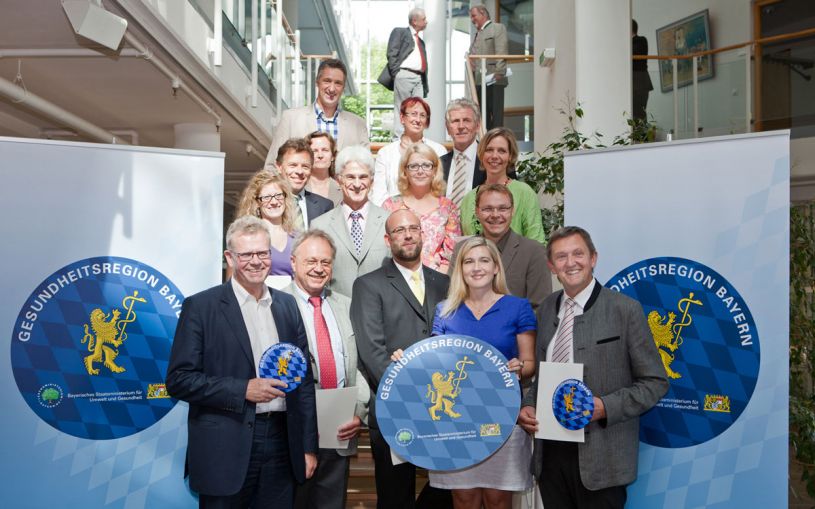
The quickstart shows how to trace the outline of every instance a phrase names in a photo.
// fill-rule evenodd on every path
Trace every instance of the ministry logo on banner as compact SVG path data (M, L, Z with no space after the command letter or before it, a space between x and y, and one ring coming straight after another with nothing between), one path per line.
M117 257L97 257L77 261L48 276L29 296L18 315L11 344L11 365L18 389L28 405L44 422L65 433L85 439L114 439L128 436L148 428L167 414L177 402L166 392L165 379L171 346L184 296L168 278L150 266L132 259Z
M760 368L760 348L758 331L747 304L736 289L719 273L699 262L677 257L661 257L640 261L617 273L606 283L607 287L627 295L640 302L646 315L649 332L658 350L670 387L668 392L653 409L640 418L640 440L648 444L668 448L680 448L701 444L723 433L737 420L748 404L755 388Z
M381 432L395 454L417 466L433 470L456 470L471 466L484 460L500 448L512 433L519 412L521 396L518 378L508 370L506 358L493 346L476 338L460 335L444 335L423 340L406 349L401 360L390 365L380 381L375 408L377 421Z

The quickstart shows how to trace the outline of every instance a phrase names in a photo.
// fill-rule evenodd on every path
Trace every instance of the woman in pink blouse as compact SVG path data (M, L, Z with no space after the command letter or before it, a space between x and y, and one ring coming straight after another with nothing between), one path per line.
M456 241L461 235L461 229L459 211L455 204L445 196L445 183L440 166L440 161L434 150L424 143L416 143L407 147L399 165L398 188L401 194L387 199L381 206L385 209L391 211L403 208L413 211L420 219L423 239L422 262L425 266L443 273L447 273Z

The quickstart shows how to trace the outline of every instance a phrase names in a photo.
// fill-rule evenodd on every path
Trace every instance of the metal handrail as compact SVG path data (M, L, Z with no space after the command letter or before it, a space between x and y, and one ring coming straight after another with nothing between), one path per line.
M812 28L799 31L756 39L745 42L684 55L636 55L632 56L632 60L659 60L688 59L710 55L758 44L764 44L815 35L815 28Z
M672 61L674 121L673 133L678 133L679 128L678 87L678 61L691 59L693 72L692 88L693 92L693 107L694 137L698 137L699 133L698 76L698 63L700 58L729 51L745 48L745 131L750 133L752 126L752 99L752 82L751 67L752 59L756 46L815 35L815 28L811 28L794 32L755 39L745 42L683 55L633 55L632 60L652 60L663 61L668 60Z
M469 91L471 99L480 107L482 120L480 127L479 137L482 137L486 131L485 127L487 115L486 108L486 101L479 103L472 66L469 63L476 60L481 60L481 75L486 76L486 64L487 60L504 60L510 63L519 63L534 62L534 57L530 55L468 55L466 57L469 65L465 65L465 88ZM481 98L486 97L486 81L482 79L481 88Z

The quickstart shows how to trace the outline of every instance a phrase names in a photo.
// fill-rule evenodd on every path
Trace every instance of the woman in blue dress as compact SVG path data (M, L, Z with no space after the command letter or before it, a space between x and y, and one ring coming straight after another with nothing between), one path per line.
M508 360L508 368L524 380L535 374L534 344L537 325L534 313L528 300L508 294L505 276L499 252L494 243L481 237L473 237L464 241L456 256L447 299L437 305L433 326L433 335L458 334L473 336L497 347ZM477 509L483 506L489 509L510 509L512 500L512 492L526 490L533 484L529 470L532 449L530 436L516 425L508 441L493 455L473 467L453 472L430 472L430 485L452 490L455 509Z

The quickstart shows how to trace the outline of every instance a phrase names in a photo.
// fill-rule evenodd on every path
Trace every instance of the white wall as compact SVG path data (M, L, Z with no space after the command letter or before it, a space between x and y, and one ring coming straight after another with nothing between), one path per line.
M656 30L697 12L708 9L710 19L711 47L717 48L748 41L752 38L751 0L632 0L632 16L639 24L638 34L648 39L650 55L657 55ZM705 136L744 132L746 104L745 90L746 84L744 53L742 49L719 54L714 59L714 78L699 82L699 124ZM673 127L673 92L661 92L657 65L657 61L649 61L648 65L654 87L648 101L648 114L653 116L660 127L668 129ZM691 136L693 125L692 87L688 85L679 89L679 137Z
M566 123L564 117L557 113L567 96L575 97L575 17L574 3L570 0L542 0L534 2L534 38L535 42L534 87L536 92L534 95L535 151L542 151L552 141L558 138ZM556 59L552 67L540 67L536 61L545 48L556 48Z
M610 144L614 137L628 131L627 118L631 111L631 88L632 74L630 70L631 54L630 21L630 0L575 0L576 98L585 111L584 117L577 122L578 129L584 133L601 133L605 144Z

